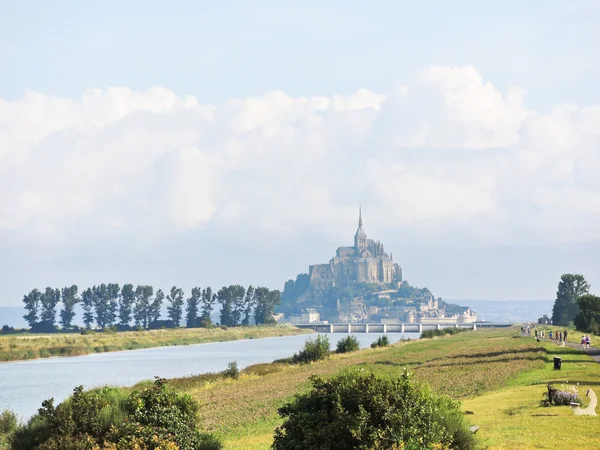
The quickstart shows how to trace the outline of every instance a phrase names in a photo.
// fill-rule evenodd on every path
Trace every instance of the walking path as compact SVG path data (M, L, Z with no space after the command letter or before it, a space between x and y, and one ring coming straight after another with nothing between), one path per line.
M592 347L588 348L585 349L581 347L581 344L570 343L566 343L566 345L572 348L578 349L583 352L587 354L593 359L597 362L600 363L600 348L596 347Z

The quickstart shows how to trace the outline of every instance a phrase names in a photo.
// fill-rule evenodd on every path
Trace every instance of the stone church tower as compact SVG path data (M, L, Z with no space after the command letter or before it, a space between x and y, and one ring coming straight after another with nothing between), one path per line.
M336 256L331 259L329 263L309 266L310 285L315 290L325 290L337 286L348 286L358 283L378 283L382 284L397 283L402 282L402 274L400 266L393 262L392 256L387 254L382 243L368 238L363 226L362 209L359 207L359 214L358 227L354 236L354 246L339 247L336 252Z

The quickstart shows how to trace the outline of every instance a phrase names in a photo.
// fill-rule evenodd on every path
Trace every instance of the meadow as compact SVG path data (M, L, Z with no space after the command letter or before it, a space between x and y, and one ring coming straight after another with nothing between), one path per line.
M244 339L253 339L302 334L311 332L291 326L254 326L246 327L185 328L118 332L98 332L87 334L67 333L0 335L0 362L24 360L60 356L74 356L97 353L167 346L186 345L213 342L220 342Z
M556 448L559 441L561 448L600 448L599 417L575 417L569 407L545 407L540 404L547 382L579 384L580 396L584 398L587 387L595 387L600 392L600 365L577 350L546 342L537 343L533 338L520 336L519 329L484 330L396 344L392 346L332 356L326 360L304 365L291 365L285 362L252 366L242 371L239 379L224 379L215 373L170 380L171 385L192 395L201 404L199 424L201 428L219 434L228 449L267 449L272 442L273 430L281 422L276 410L296 394L308 390L310 375L329 376L354 365L380 373L399 373L406 367L418 379L428 382L435 390L462 401L463 409L475 413L470 416L472 424L480 426L478 434L484 447L491 449ZM558 354L563 357L563 370L553 371L552 357ZM335 334L330 336L334 347Z

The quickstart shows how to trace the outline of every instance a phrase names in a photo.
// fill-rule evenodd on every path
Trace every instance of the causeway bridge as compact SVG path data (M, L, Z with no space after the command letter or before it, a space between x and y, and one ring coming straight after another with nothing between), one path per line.
M507 328L515 324L510 323L475 322L477 323L452 324L410 323L346 323L316 324L299 324L294 326L299 328L310 329L320 333L403 333L420 333L427 330L433 330L454 327L476 330L480 328Z

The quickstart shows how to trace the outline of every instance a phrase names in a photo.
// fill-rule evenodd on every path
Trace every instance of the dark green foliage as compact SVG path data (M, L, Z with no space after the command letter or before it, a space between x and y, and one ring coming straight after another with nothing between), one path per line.
M553 325L566 326L573 321L579 312L579 308L576 300L581 296L589 292L589 285L583 276L579 274L562 274L558 287L557 296L553 307L552 318Z
M228 326L237 326L241 324L243 314L245 310L246 289L240 285L231 285L230 288L232 304L231 318L231 322Z
M33 289L30 293L23 297L24 308L29 312L22 317L27 321L30 327L37 322L38 318L39 306L41 294L37 289Z
M122 287L121 294L119 304L119 322L122 327L129 326L132 316L132 309L135 302L135 292L132 284L126 284Z
M254 316L256 325L276 323L273 317L275 306L280 303L280 291L276 290L271 291L267 288L259 287L254 290L254 299L255 307Z
M72 328L72 321L75 315L74 310L75 305L79 302L79 298L77 296L78 288L75 284L70 287L66 287L62 288L61 296L63 305L62 311L61 309L60 314L60 320L61 326L63 330L67 330Z
M115 448L124 449L145 448L149 449L164 448L170 443L175 444L180 450L221 449L221 444L211 436L204 435L196 429L196 423L198 407L189 395L179 394L166 387L166 380L157 379L153 385L140 391L135 391L128 395L125 390L116 388L107 388L86 392L80 387L76 388L72 397L55 408L52 399L44 401L38 413L25 426L18 428L12 439L12 450L73 450L99 448Z
M341 339L337 342L336 353L345 353L352 352L356 351L360 349L360 345L357 338L354 336L348 336Z
M394 448L415 449L450 448L461 450L476 449L476 443L459 408L459 404L446 397L437 396L426 385L413 381L406 371L398 377L384 377L354 369L328 381L318 377L311 377L313 388L309 393L297 396L295 400L279 409L279 413L284 419L283 424L275 430L273 448L277 450L310 449L328 450L363 449L390 449Z
M578 298L577 304L580 310L579 314L575 317L574 324L577 330L588 333L600 334L600 297L589 294L585 294Z
M201 317L210 319L211 314L214 306L217 300L217 295L212 293L212 288L208 287L202 291L202 297L201 302L202 304Z
M223 371L223 375L225 378L238 379L240 374L240 372L236 361L235 361L228 363L228 364L227 368Z
M160 289L158 289L152 302L149 306L147 315L148 321L147 328L150 328L150 324L157 322L160 318L162 304L165 298L164 292Z
M60 300L60 290L47 287L44 292L40 297L41 311L40 320L40 324L45 328L50 329L54 329L56 321L56 307Z
M17 418L15 414L10 411L6 410L1 412L0 413L0 449L7 448L8 443L17 428Z
M388 346L389 344L389 340L387 336L388 335L384 335L382 336L381 336L375 341L371 344L371 348L384 347Z
M233 308L233 298L232 291L230 286L224 286L216 294L217 298L217 302L221 305L220 320L220 324L224 326L232 326L233 322L233 316L232 318Z
M301 363L308 363L328 358L331 352L329 338L324 335L318 335L316 339L308 339L305 343L304 348L292 356L292 363L296 364Z
M193 328L198 326L198 320L200 303L202 296L202 291L200 287L192 288L190 297L187 299L186 314L186 326L189 328Z
M471 331L467 328L451 327L447 327L442 329L428 330L422 332L420 338L423 339L446 335L453 335L458 334L462 332Z
M15 328L8 325L3 325L1 330L0 333L1 334L14 334L18 331Z
M109 283L107 286L107 304L106 321L106 325L114 325L117 320L119 305L120 293L121 289L119 284L115 283Z
M110 325L110 302L109 297L108 288L106 284L102 283L102 284L92 287L93 300L93 304L95 311L95 319L98 327L103 328Z
M167 309L169 318L173 323L174 327L179 327L182 319L182 309L184 302L184 293L183 289L173 286L170 292L167 296L167 300L170 304Z
M92 312L94 301L94 294L91 288L89 288L83 291L81 296L82 300L83 310L83 321L85 325L89 330L94 321L94 317Z
M135 299L134 316L135 324L143 328L147 328L150 321L149 315L150 313L150 299L154 292L153 286L142 286L140 285L136 287L135 294Z

